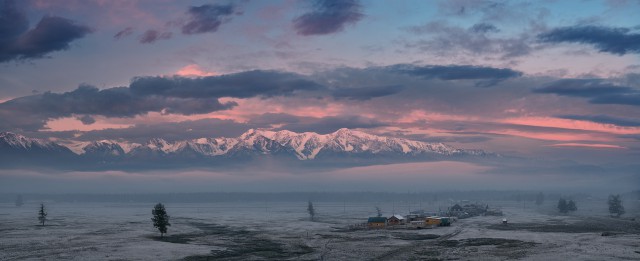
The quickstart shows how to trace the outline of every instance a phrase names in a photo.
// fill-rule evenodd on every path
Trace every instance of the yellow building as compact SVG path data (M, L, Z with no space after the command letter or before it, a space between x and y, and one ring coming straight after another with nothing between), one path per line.
M442 221L440 217L430 216L432 217L427 217L425 220L426 226L431 227L438 226L440 225Z

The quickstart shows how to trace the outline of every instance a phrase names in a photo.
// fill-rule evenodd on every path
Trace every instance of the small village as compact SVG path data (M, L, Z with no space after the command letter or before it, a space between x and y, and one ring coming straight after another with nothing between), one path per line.
M459 219L469 218L476 216L503 216L502 211L495 209L491 209L488 205L479 203L470 203L466 200L449 207L447 211L442 211L438 213L432 213L421 210L413 211L406 215L393 214L389 217L381 216L369 217L365 227L371 229L430 229L445 226L450 226ZM503 218L503 223L506 224L507 220Z

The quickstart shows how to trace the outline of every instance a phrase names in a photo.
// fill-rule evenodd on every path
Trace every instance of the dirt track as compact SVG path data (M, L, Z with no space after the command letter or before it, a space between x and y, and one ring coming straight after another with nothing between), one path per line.
M373 260L395 260L400 255L404 253L412 252L419 247L425 243L419 241L418 242L414 242L406 246L397 248L390 251L372 259ZM445 241L459 234L463 231L463 227L457 227L455 231L443 235L434 240L433 244L437 244L441 242Z

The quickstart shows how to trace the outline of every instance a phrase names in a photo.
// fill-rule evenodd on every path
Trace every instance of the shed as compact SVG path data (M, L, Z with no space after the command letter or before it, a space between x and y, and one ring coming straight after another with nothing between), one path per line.
M403 216L399 215L393 215L387 219L387 224L392 225L397 225L405 223L405 218Z
M414 228L420 229L425 228L426 224L425 225L425 220L414 220L409 222L409 227Z
M451 218L449 217L442 217L440 218L441 222L439 225L442 226L450 226L451 224Z
M367 226L370 228L382 228L386 226L387 222L387 218L385 217L369 217L367 222Z

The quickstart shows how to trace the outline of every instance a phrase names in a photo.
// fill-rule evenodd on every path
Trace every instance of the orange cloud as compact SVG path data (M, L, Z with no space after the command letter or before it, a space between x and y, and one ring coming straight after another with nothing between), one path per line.
M210 76L214 76L219 75L218 73L205 71L199 65L195 64L191 64L182 68L175 73L177 75L187 77L197 77Z
M573 141L586 140L604 142L610 142L615 139L614 135L640 134L640 127L623 127L611 124L604 124L581 120L575 120L550 117L516 117L499 119L483 118L473 116L445 114L420 110L414 110L399 118L396 123L414 123L420 121L427 121L426 127L430 127L428 132L420 131L412 131L412 133L417 133L430 134L429 132L441 132L443 133L452 132L451 130L434 128L430 122L447 122L451 121L472 123L479 124L500 124L493 129L487 130L486 128L478 130L470 129L464 131L474 131L543 140L558 141ZM550 128L544 131L524 130L517 128L510 128L509 125L529 126L533 127ZM575 134L565 130L576 130ZM565 129L555 131L552 128ZM580 131L585 131L590 133L580 132Z
M611 137L606 137L603 135L599 135L588 133L563 133L545 132L523 131L517 130L508 129L504 130L487 131L489 133L507 135L526 138L542 140L557 141L574 141L585 140L605 142L611 141Z
M616 149L626 149L626 147L618 146L619 145L603 144L595 144L575 143L558 143L560 144L555 144L549 145L547 146L554 147L574 147L595 148Z
M477 117L466 116L462 115L457 115L438 113L434 112L430 112L422 110L414 110L409 113L402 115L398 120L399 123L410 123L421 120L434 121L465 121L478 122L482 120Z
M514 124L530 126L559 128L580 130L593 131L615 134L640 134L640 128L636 127L622 127L611 124L605 124L579 120L562 119L550 117L521 117L517 118L510 118L501 120L498 122L503 123Z
M241 99L233 98L221 98L220 102L234 101L239 105L231 110L219 111L207 114L210 117L214 116L218 118L231 119L242 122L246 121L257 114L268 113L284 113L302 117L314 117L319 118L331 116L336 116L344 113L347 109L344 105L333 103L327 103L317 102L315 99L307 100L298 103L285 105L287 97L276 97L268 100L256 97L254 98Z

